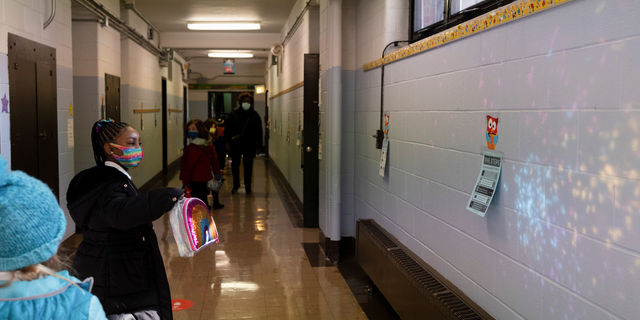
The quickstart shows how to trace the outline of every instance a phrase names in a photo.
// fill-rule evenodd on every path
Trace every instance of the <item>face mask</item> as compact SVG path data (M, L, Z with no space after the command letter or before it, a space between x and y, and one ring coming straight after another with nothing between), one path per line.
M143 153L142 148L130 148L124 147L110 142L110 145L119 149L124 153L122 157L116 154L113 154L114 157L119 163L127 168L136 168L140 163L143 157Z
M250 109L250 103L242 103L242 107L245 111Z
M210 128L210 130L209 130L211 134L215 134L216 130L216 128Z
M193 131L189 131L188 134L189 138L192 139L196 139L198 136L198 132Z

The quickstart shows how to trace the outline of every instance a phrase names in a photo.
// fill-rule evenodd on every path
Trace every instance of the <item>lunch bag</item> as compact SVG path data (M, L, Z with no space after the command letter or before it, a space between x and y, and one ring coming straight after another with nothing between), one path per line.
M217 229L213 218L204 202L197 198L183 198L176 203L170 213L170 222L180 256L183 257L192 257L203 248L210 244L219 242Z

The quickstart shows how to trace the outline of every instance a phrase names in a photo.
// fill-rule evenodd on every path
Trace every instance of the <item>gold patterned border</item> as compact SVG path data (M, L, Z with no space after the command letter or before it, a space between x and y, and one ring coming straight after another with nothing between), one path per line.
M574 0L520 0L502 7L439 33L414 43L404 48L389 54L375 61L363 65L363 71L367 71L381 66L410 56L451 42L507 23L572 1Z

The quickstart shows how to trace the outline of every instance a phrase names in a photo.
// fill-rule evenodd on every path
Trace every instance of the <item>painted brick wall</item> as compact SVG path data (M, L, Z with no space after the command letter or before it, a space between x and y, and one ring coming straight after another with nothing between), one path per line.
M269 151L271 157L292 187L299 198L303 198L301 159L301 146L296 145L299 117L301 129L304 129L303 120L303 86L269 101L270 130ZM306 12L300 25L285 46L282 72L278 73L276 65L268 68L268 88L270 97L290 88L304 80L304 53L318 53L318 22L319 14L318 10L313 9ZM300 0L293 8L288 22L286 23L282 33L282 41L304 7L305 1ZM290 139L286 141L288 128Z
M379 151L370 137L379 124L380 68L365 72L359 69L356 75L356 148L355 209L357 218L373 218L498 319L636 319L640 300L640 229L638 132L640 97L639 29L630 27L640 14L640 2L625 0L614 1L579 0L443 46L388 65L385 71L385 109L392 111L388 177L378 176ZM506 153L500 186L485 218L464 210L480 168L479 148L485 143L485 114L499 111L499 142L496 149ZM373 30L383 21L393 21L393 10L377 9L378 1L358 1L358 65L373 60L368 52L381 52L383 44L376 40L391 29Z
M74 21L72 25L73 59L74 96L75 132L75 143L74 162L76 173L94 166L95 162L89 133L94 123L103 117L102 112L103 98L105 94L105 74L121 77L121 48L120 33L111 27L103 27L95 21ZM119 10L112 10L119 7L118 0L103 0L101 3L114 13L119 14Z
M199 119L203 120L208 118L208 108L207 110L208 102L208 92L204 90L189 90L188 96L189 98L189 119Z
M164 77L168 79L168 68L161 68L156 57L129 39L125 39L121 41L122 55L122 78L121 83L122 119L138 130L144 145L145 157L141 166L130 172L134 181L139 187L162 170L162 112L143 114L144 130L142 130L141 114L134 114L134 110L142 108L149 109L162 109L161 78ZM180 158L183 145L183 113L168 112L166 116L168 121L168 165ZM183 85L180 72L180 64L173 60L173 81L167 81L167 98L168 108L183 110Z
M69 114L69 106L73 101L72 49L71 32L71 2L67 0L57 0L57 13L54 20L47 29L43 30L44 21L48 18L51 11L49 1L19 1L7 0L2 3L3 13L0 18L0 95L9 99L8 58L8 34L11 33L46 45L56 49L57 63L58 132L59 184L60 196L59 200L67 218L68 223L65 237L73 232L73 224L66 209L66 192L68 183L74 172L73 149L67 145L67 119L72 118ZM11 168L10 113L2 113L0 117L1 135L1 154ZM9 112L12 107L9 101Z

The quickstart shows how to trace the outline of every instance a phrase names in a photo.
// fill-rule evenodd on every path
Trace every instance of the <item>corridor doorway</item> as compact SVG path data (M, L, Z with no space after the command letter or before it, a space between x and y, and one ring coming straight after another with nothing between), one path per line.
M105 96L106 118L119 122L121 121L120 100L120 77L114 76L109 74L105 74Z
M46 183L59 199L58 131L56 53L55 49L33 41L9 33L8 37L9 87L9 101L12 107L8 110L10 114L11 158L11 169L22 171ZM3 99L3 109L5 103Z

